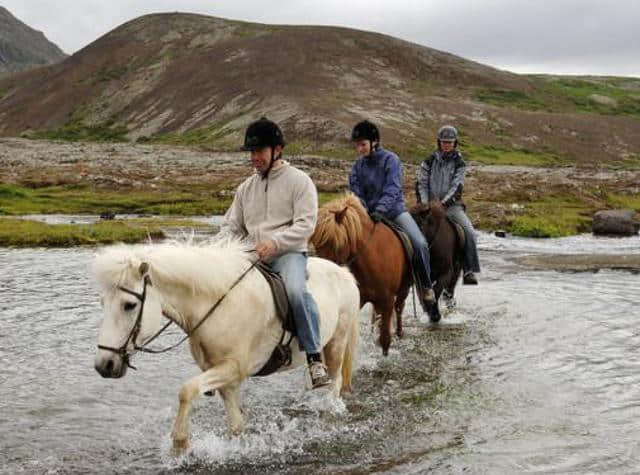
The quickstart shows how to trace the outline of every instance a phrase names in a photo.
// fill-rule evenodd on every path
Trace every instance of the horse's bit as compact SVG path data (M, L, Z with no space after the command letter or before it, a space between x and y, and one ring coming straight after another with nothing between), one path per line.
M171 316L163 311L163 315L170 320L166 324L144 343L140 346L136 343L136 339L139 333L141 325L141 321L147 292L147 287L152 285L149 275L145 275L143 283L143 289L141 294L121 286L116 287L121 290L136 297L140 302L140 308L133 327L123 345L117 348L101 345L96 345L100 349L110 351L120 355L127 366L133 369L137 369L130 364L129 357L137 351L156 354L163 353L175 348L192 336L195 332L213 313L223 300L229 293L258 263L259 259L253 261L250 267L243 272L202 318L183 338L176 343L168 347L159 350L146 347L170 326L174 321ZM132 341L134 350L133 352L128 352L127 347Z
M140 302L140 308L133 327L123 345L117 348L107 346L98 344L97 348L110 351L120 355L127 366L136 369L135 367L130 364L129 359L130 354L127 350L130 341L133 341L134 350L140 350L144 351L144 347L139 347L136 343L136 339L139 333L141 325L141 321L144 308L144 304L146 299L147 287L152 285L149 275L145 275L143 282L143 289L141 294L121 286L118 286L119 289L136 297ZM171 322L171 321L162 328L163 331Z

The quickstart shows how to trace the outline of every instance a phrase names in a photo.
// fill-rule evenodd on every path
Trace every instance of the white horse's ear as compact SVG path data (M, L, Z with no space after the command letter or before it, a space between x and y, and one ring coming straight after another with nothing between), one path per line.
M141 262L141 263L138 270L139 270L140 275L143 276L147 274L149 270L149 266L147 262Z

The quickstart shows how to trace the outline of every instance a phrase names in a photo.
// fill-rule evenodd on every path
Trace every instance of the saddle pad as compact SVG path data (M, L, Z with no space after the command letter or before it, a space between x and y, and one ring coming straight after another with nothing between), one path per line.
M447 218L453 225L457 235L457 241L460 247L460 248L464 249L466 242L466 235L463 227L459 224L449 217L447 215Z
M407 234L396 224L392 221L387 219L383 217L382 222L386 225L398 236L405 251L405 253L409 262L412 262L414 254L413 246Z
M267 281L272 291L277 314L280 319L285 330L295 334L295 326L285 287L280 275L272 270L268 265L262 262L256 263L256 268L260 271Z

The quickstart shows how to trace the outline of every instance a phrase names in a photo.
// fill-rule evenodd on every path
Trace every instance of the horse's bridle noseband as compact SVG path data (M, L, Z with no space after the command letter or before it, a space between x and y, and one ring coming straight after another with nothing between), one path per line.
M143 286L142 293L136 292L121 286L116 287L120 290L136 297L140 302L140 307L133 327L123 345L117 348L99 344L96 346L100 349L111 351L121 356L126 364L133 369L137 369L130 364L129 359L130 354L127 350L129 343L133 341L134 350L140 349L136 343L136 339L139 333L141 325L141 321L147 294L147 287L152 285L149 275L145 275L143 281Z

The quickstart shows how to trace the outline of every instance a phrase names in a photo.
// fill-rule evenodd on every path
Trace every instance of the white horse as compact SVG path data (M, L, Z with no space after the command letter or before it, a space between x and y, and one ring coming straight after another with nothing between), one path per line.
M219 392L226 408L229 428L234 436L244 431L244 420L239 401L238 388L246 378L258 372L268 360L282 336L282 325L276 314L271 291L264 277L254 268L250 269L254 255L247 253L240 244L232 243L210 245L160 244L141 246L118 245L105 248L92 260L91 271L100 288L104 316L98 340L95 368L103 377L118 378L124 376L129 365L129 358L154 335L163 324L163 312L189 334L218 300L222 298L218 306L189 338L190 350L202 373L188 380L179 391L179 406L172 433L174 450L178 453L189 448L189 412L195 398L205 393ZM320 330L323 353L333 384L331 391L336 397L349 390L358 336L359 291L349 271L323 259L311 257L308 261L308 288L316 300L320 315ZM292 363L282 369L289 369L307 362L295 338L291 343Z

